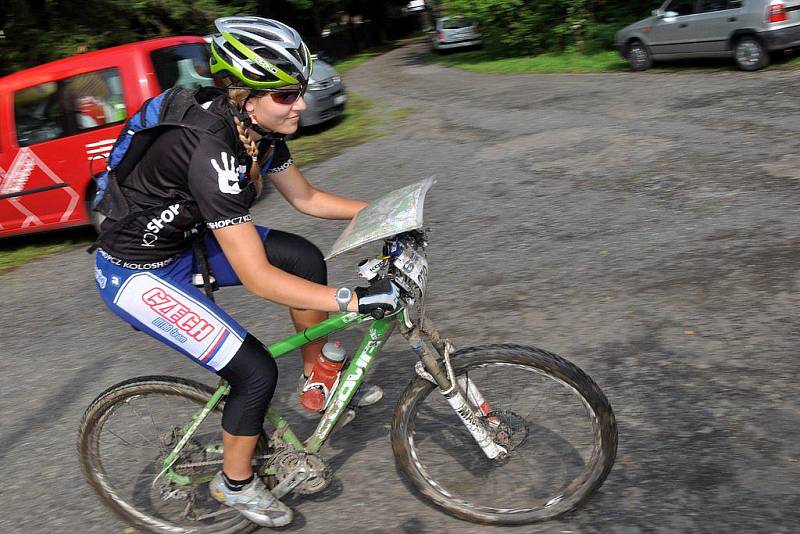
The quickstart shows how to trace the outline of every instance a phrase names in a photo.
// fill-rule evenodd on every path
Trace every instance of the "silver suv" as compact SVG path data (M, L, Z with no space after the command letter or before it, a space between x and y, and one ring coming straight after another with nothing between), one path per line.
M615 47L635 71L644 70L652 66L654 60L662 60L707 57L733 57L739 69L750 71L761 69L769 64L770 52L800 46L800 0L668 0L658 9L653 11L652 16L624 28L616 34Z

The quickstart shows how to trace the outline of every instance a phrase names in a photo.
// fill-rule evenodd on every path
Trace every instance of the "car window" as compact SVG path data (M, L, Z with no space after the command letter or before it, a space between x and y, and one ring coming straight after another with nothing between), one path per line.
M121 122L126 119L126 111L118 69L112 68L55 81L51 81L18 91L14 96L14 113L18 146L26 146Z
M209 54L205 45L200 43L194 43L168 47L156 50L151 53L151 57L159 84L163 90L176 86L189 87L194 88L214 85L211 76L209 66Z
M102 126L106 126L124 121L126 117L126 110L122 95L121 80L117 69L113 68L77 76L64 80L61 88L67 108L73 114L75 127L78 132Z
M698 5L697 12L701 13L733 9L741 7L741 0L736 1L728 0L699 0Z
M48 82L16 92L14 96L14 113L18 146L26 146L36 143L58 138L66 134L66 118L59 98L57 82Z
M667 7L664 11L672 11L678 13L679 16L690 15L695 13L694 6L694 0L673 0Z

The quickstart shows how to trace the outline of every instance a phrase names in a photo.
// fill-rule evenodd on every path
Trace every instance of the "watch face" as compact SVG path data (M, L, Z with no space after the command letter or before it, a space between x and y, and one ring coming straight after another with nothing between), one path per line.
M345 288L341 288L337 291L337 295L336 295L338 299L350 299L352 295L352 293L349 289Z

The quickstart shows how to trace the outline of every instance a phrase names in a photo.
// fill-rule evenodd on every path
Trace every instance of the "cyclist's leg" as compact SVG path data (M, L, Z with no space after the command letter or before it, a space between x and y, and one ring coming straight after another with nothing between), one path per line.
M101 296L112 311L136 328L174 348L196 362L227 380L231 387L223 415L222 424L226 443L231 447L225 449L225 468L231 478L239 480L250 476L252 453L262 428L263 418L277 382L277 367L264 346L204 294L190 283L193 270L190 251L163 268L147 271L126 269L117 265L100 251L97 256L95 273Z
M319 284L327 284L327 270L323 255L317 247L304 238L290 233L257 226L257 230L264 241L267 257L271 264L287 272ZM240 282L214 237L210 232L206 238L206 246L212 270L220 286L240 285ZM297 332L310 327L328 318L328 313L312 310L289 309L291 317ZM306 345L301 349L304 365L304 374L309 375L326 339L320 339Z

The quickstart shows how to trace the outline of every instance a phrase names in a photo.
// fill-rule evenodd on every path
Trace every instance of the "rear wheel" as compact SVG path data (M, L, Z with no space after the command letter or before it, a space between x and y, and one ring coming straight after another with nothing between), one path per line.
M201 383L173 377L154 376L137 378L115 385L99 396L88 408L81 422L78 439L79 460L85 477L105 503L125 520L143 530L164 533L235 533L252 531L257 527L233 509L220 504L209 495L208 482L222 466L221 414L224 398L195 431L172 467L177 474L188 477L190 483L183 485L159 477L164 459L183 436L182 429L213 395L213 389ZM263 436L256 448L254 469L258 471L266 460L267 444Z
M643 71L651 68L653 64L652 56L646 45L640 41L634 41L628 45L626 57L629 63L631 70L636 71Z
M508 451L508 457L501 460L489 460L435 385L420 377L415 378L404 391L396 407L391 433L392 447L400 469L426 500L463 519L488 524L525 524L550 519L571 510L601 485L611 469L616 455L617 433L614 415L606 398L596 384L576 366L553 354L536 348L514 345L492 345L461 350L452 355L454 370L460 381L473 382L484 398L481 421L497 443Z
M770 57L768 52L760 41L752 36L746 36L739 39L734 46L734 58L738 68L745 71L754 71L762 69L769 65L770 61Z

